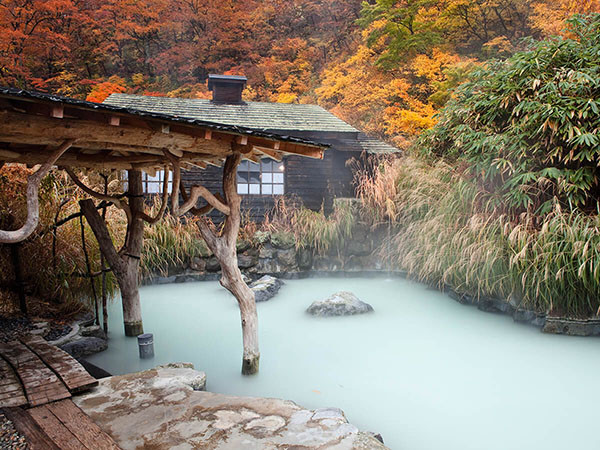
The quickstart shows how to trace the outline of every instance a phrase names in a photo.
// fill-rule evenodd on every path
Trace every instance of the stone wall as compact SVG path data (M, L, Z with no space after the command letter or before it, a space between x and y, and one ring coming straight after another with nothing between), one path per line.
M378 251L382 243L386 243L387 233L385 229L374 231L359 223L353 230L351 239L343 249L335 249L323 255L310 248L297 248L293 234L257 232L252 242L240 241L237 246L239 267L250 280L256 280L265 274L285 279L302 278L312 276L351 276L385 274L406 277L406 272L388 267L381 258ZM516 322L525 323L541 328L546 333L582 336L600 335L600 319L596 317L587 319L576 319L551 316L543 312L533 311L523 306L522 301L516 298L503 299L487 297L476 297L463 293L455 292L451 286L444 286L441 290L460 303L472 305L485 312L511 315ZM183 267L169 268L166 274L155 275L144 280L143 284L162 284L195 281L216 280L220 279L220 266L215 257L208 253L203 256L195 258ZM439 290L437 285L431 287Z
M334 249L326 254L319 254L312 248L297 248L294 236L287 233L275 233L257 232L252 242L239 241L237 245L238 264L243 273L251 279L256 279L263 275L271 275L283 278L298 278L314 272L324 273L341 271L355 273L385 270L384 265L376 250L385 237L383 232L375 232L362 225L358 225L353 229L352 238L343 249ZM220 267L216 258L208 252L205 256L192 258L185 266L168 268L165 274L156 274L144 280L144 284L160 284L191 281L213 280L220 278Z

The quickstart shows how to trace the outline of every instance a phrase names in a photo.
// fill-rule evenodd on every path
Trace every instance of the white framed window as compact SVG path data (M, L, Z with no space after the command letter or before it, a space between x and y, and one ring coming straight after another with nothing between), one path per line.
M257 163L250 161L243 161L239 163L237 174L237 184L238 194L243 195L284 195L284 166L283 162L277 162L269 159L265 159Z
M142 186L144 194L163 194L163 184L164 180L165 172L164 170L158 170L154 176L150 175L144 171L142 171ZM128 190L128 175L127 171L122 171L122 177L124 190ZM170 171L168 173L169 180L168 181L168 192L172 194L172 175Z
M165 170L157 170L155 176L152 176L145 172L142 172L142 176L143 192L146 194L163 194L163 186L165 174ZM166 174L169 177L168 182L168 193L172 193L172 175L170 171Z

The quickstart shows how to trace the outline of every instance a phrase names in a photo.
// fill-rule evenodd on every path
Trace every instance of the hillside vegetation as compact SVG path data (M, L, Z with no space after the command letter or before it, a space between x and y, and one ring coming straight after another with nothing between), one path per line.
M0 5L0 84L42 90L99 102L112 92L123 92L184 97L208 97L205 82L208 73L240 73L249 76L249 86L244 95L247 100L319 103L363 130L406 146L415 136L435 123L434 114L450 96L450 91L479 63L491 57L506 57L523 46L522 37L531 36L537 39L561 32L566 18L573 14L598 10L598 0L373 0L369 1L289 0L144 0L140 1L58 0L1 0Z
M475 296L511 297L538 311L582 317L600 314L600 220L598 214L600 116L597 112L600 98L600 14L575 18L569 20L570 32L566 37L539 42L503 61L483 65L457 92L442 111L437 124L419 139L410 155L398 160L380 161L373 174L361 177L360 191L367 220L389 226L393 231L393 243L380 249L392 265L406 270L414 277L442 287L450 286L460 292Z
M209 73L243 73L249 77L245 100L318 103L367 132L393 142L405 150L402 158L370 159L356 174L358 194L362 200L361 213L340 209L330 216L301 208L279 208L263 226L270 232L292 233L297 244L325 253L351 239L351 227L358 219L374 228L387 227L390 239L379 251L391 267L405 270L414 278L474 296L510 297L538 311L582 317L600 314L599 152L600 98L600 6L599 0L383 0L334 2L323 0L179 0L108 1L88 0L0 0L0 84L47 91L100 102L112 92L207 98L206 78ZM96 241L88 238L90 262L88 270L81 237L82 222L72 221L53 232L58 217L78 212L74 190L54 175L43 190L44 216L34 239L43 245L43 251L33 255L24 243L23 254L30 280L50 280L36 294L58 299L95 296L88 276L101 270ZM169 217L147 232L143 266L146 274L166 269L205 251L194 223ZM19 216L25 172L4 166L0 174L0 195L10 207L1 211L0 220L6 227ZM242 237L249 238L261 229L246 222ZM109 209L113 229L122 227L121 219ZM6 252L0 260L8 277L10 261ZM84 226L83 237L92 235Z

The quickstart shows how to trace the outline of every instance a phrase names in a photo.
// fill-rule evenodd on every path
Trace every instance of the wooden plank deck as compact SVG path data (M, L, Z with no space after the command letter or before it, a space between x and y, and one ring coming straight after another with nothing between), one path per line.
M0 355L0 406L9 407L14 407L26 405L29 403L28 402L19 379L10 365Z
M90 418L69 399L67 399L25 410L19 407L5 408L1 410L21 434L25 436L30 449L35 450L117 450L121 449L110 436L99 428Z
M24 389L28 402L30 406L36 406L71 397L70 392L64 384L42 360L26 346L18 341L12 341L8 343L0 343L0 355L6 359L16 373Z
M84 391L98 384L77 361L64 351L47 343L44 339L38 336L29 336L7 343L0 343L0 409L13 423L16 429L24 435L30 448L34 450L118 450L119 448L112 438L104 432L80 409L70 399L72 393ZM22 408L30 405L28 410Z
M11 407L9 408L4 408L1 410L4 414L13 424L16 430L22 435L26 437L28 448L32 450L61 450L59 446L53 441L50 438L33 419L27 411L18 407Z
M30 335L19 340L23 343L52 369L67 387L71 393L76 393L88 390L98 384L97 380L89 375L87 371L70 355L61 349L47 343L42 337Z

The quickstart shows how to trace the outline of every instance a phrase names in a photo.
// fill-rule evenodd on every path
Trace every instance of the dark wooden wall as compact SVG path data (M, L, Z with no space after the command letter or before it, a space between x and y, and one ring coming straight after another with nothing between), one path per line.
M212 88L213 92L213 96L212 100L215 102L226 103L240 103L242 100L242 93L244 85L240 84L220 83L214 81Z
M289 156L284 159L285 167L285 195L299 200L308 208L315 210L319 210L323 204L326 212L330 212L335 197L351 197L355 195L352 183L352 173L350 168L346 166L346 161L356 155L351 152L343 152L330 149L325 151L324 159L320 160L296 156ZM194 184L201 184L213 192L222 192L222 169L209 165L206 170L182 171L182 179L187 189ZM242 208L244 213L251 219L261 223L274 206L276 196L243 195ZM213 212L211 216L215 221L220 217L219 213Z

